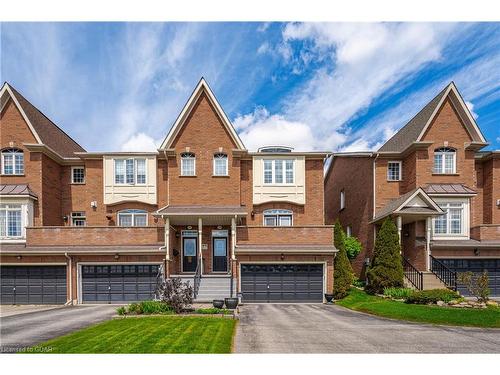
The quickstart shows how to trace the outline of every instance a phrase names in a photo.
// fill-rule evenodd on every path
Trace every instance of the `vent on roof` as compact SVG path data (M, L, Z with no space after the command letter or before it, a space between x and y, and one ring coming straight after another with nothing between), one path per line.
M275 153L283 153L292 152L293 150L293 148L292 147L282 146L265 146L267 147L262 147L258 149L258 152Z

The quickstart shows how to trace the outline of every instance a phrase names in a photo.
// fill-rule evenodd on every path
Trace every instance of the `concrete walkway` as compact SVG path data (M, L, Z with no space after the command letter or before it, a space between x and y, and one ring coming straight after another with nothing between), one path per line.
M340 306L316 304L251 304L240 307L240 318L235 339L235 352L240 353L500 353L500 329L463 328L401 322L377 317L349 310Z
M32 346L53 338L67 334L93 324L109 319L116 314L117 305L81 305L79 306L69 306L30 312L20 313L14 315L4 316L0 317L0 352L15 352L27 347Z

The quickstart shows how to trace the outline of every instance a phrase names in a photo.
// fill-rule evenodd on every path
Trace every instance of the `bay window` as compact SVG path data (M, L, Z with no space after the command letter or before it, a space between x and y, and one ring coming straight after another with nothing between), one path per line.
M127 184L131 185L138 184L146 184L146 159L142 158L133 158L129 159L114 159L115 171L114 170L115 178L115 184Z
M294 159L277 159L273 160L269 159L264 159L264 184L293 184L295 171L294 170Z
M434 219L434 236L460 236L467 235L468 228L466 228L466 218L467 220L466 209L467 205L463 202L443 202L441 203L437 202L445 214L438 216Z
M23 237L22 204L0 204L0 238L19 238Z

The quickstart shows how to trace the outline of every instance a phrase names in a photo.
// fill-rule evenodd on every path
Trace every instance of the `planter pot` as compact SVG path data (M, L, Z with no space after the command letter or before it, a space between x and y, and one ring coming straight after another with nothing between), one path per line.
M216 308L222 309L224 305L224 300L213 300L213 307Z
M330 303L332 302L334 297L333 294L326 294L324 295L327 302Z
M238 298L225 298L225 302L226 308L231 309L236 309L236 308L238 305Z

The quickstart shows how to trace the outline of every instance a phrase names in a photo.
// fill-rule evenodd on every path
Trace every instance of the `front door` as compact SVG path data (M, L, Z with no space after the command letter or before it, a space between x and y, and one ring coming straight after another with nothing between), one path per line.
M227 238L213 238L213 272L227 272Z
M183 272L195 272L196 270L198 257L197 252L197 238L195 237L189 238L191 237L184 237L183 240Z

